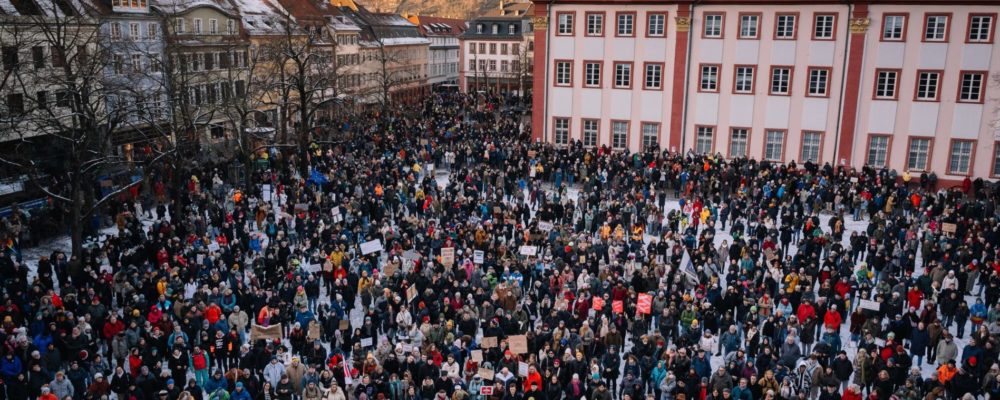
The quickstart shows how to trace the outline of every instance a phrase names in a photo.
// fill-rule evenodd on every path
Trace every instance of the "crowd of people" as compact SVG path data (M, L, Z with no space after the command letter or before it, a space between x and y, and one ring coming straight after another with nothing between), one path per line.
M9 252L0 261L0 343L0 399L239 400L709 400L810 399L835 400L1000 399L1000 285L998 189L979 179L951 187L928 175L917 177L880 169L760 161L650 149L639 154L572 144L561 148L534 142L510 98L494 95L435 94L420 104L395 107L390 114L355 116L340 128L363 140L313 145L306 154L266 151L267 164L238 185L227 165L196 165L151 178L142 189L106 210L118 233L75 257L59 249L37 260L19 259Z

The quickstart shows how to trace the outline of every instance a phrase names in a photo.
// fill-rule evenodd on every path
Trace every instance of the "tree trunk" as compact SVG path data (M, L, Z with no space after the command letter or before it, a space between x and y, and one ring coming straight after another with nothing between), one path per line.
M81 187L80 178L75 175L71 178L72 194L72 201L70 205L71 236L72 250L72 256L77 258L78 260L82 259L84 221L82 221L82 209L83 203L82 194L80 190Z

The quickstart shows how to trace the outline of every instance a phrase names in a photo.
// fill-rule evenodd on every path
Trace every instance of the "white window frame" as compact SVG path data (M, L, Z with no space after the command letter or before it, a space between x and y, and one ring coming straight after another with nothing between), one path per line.
M904 38L906 23L906 15L886 15L883 20L882 41L902 41L906 39Z
M823 133L814 131L804 131L802 135L802 144L801 148L800 161L804 163L805 162L819 163L821 158L821 154Z
M663 68L664 64L646 64L644 70L644 89L658 90L662 88Z
M601 13L589 13L585 15L586 21L586 36L603 36L604 30L604 20L605 14Z
M893 70L876 70L876 76L875 89L874 98L882 100L895 100L898 92L899 71Z
M754 92L755 66L736 66L734 74L734 83L733 92L736 94L751 94Z
M624 12L616 14L616 35L620 37L635 37L636 13Z
M910 138L909 146L907 154L907 160L906 169L909 171L927 171L931 148L931 138Z
M889 147L890 137L886 135L870 135L866 157L866 165L880 168L888 165L889 155Z
M915 99L919 101L938 101L939 97L941 77L941 72L937 71L919 71L918 74L917 85Z
M797 14L779 14L777 16L775 38L781 40L790 40L796 38L797 20Z
M928 15L925 17L924 36L924 41L931 42L943 42L947 40L950 21L949 15Z
M614 63L614 88L621 89L627 89L632 87L632 78L633 80L632 71L633 65L630 63Z
M760 34L760 25L761 15L757 14L739 14L740 22L739 39L758 39Z
M599 129L600 124L599 120L591 119L584 119L582 122L582 135L583 145L586 147L595 147L598 145Z
M811 68L809 71L809 84L807 90L807 97L825 97L829 95L830 75L830 70L822 68Z
M698 126L696 129L695 144L693 149L696 154L712 154L714 150L714 140L715 126Z
M785 131L779 130L765 130L765 143L763 159L767 161L778 162L783 161L785 135Z
M659 140L660 124L649 122L641 122L642 145L642 149L645 150L655 149L659 144Z
M958 101L965 103L978 103L982 102L983 92L983 85L985 85L986 76L985 73L979 72L963 72L960 77L960 83Z
M819 40L833 40L835 32L836 16L835 14L814 14L814 34L813 38Z
M666 34L666 13L647 13L647 36L652 37L664 37Z
M969 18L969 23L968 42L973 43L987 43L992 41L994 20L994 15L980 15L971 15Z
M730 158L748 157L748 148L750 132L750 128L731 128L730 132L729 155Z
M949 152L948 169L948 173L954 175L966 175L970 174L972 166L972 159L975 142L970 140L955 140L951 142Z
M570 86L572 77L572 63L568 61L557 61L555 71L555 86Z
M704 16L704 25L703 36L706 38L723 38L723 26L724 14L705 13Z
M601 63L597 62L584 62L584 87L589 87L596 88L601 86Z
M569 13L561 13L557 15L557 36L569 36L573 35L573 31L574 19L575 14Z
M720 65L713 64L711 65L701 65L700 84L701 91L706 92L719 92L719 73Z
M628 136L629 122L625 121L612 121L611 125L611 148L614 150L623 150L627 148L628 144Z
M771 74L770 95L789 95L791 87L791 77L792 71L791 67L780 66L780 67L777 66L772 68Z
M569 144L570 128L570 119L568 118L558 117L554 119L553 125L554 139L554 143L558 146L564 146Z

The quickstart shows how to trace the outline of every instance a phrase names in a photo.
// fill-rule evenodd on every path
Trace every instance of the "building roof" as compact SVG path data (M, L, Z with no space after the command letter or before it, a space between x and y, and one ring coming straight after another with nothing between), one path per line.
M227 0L150 0L150 5L166 13L182 13L189 10L201 7L208 7L216 9L231 16L236 17L238 12L235 6Z
M507 2L501 1L499 8L490 10L479 16L475 19L483 18L496 19L513 19L532 18L534 11L534 4L530 2Z
M275 35L282 35L288 32L288 28L295 29L295 18L275 0L233 0L234 4L238 8L240 17L248 35L254 36Z
M0 0L0 15L17 16L32 16L51 17L78 16L87 14L89 8L77 0Z
M411 23L415 24L423 35L431 37L456 37L460 35L466 30L468 26L465 20L448 18L422 16L412 15L407 18Z

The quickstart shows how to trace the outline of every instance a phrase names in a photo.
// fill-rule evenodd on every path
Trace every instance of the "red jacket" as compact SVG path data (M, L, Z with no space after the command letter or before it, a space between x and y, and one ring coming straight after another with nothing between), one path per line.
M828 310L824 317L824 325L829 328L836 331L839 330L840 326L842 322L842 319L839 313L833 310Z
M798 308L796 315L800 322L805 322L809 316L816 317L815 308L810 304L802 303Z
M862 400L862 397L860 393L856 393L851 390L845 390L842 396L842 400Z

